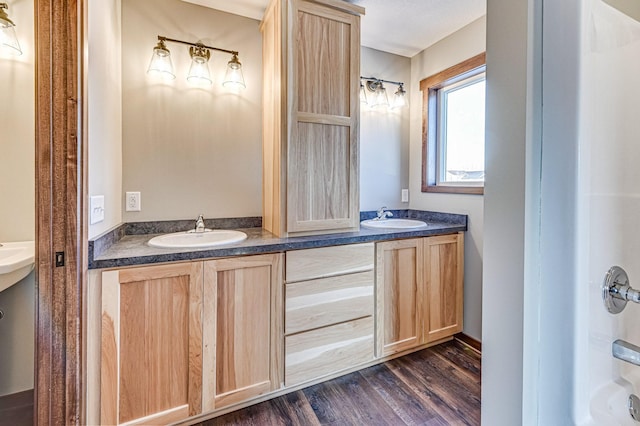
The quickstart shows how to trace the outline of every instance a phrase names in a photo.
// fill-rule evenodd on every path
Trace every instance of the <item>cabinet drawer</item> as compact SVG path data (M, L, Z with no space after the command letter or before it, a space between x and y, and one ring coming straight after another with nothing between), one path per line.
M285 386L291 386L315 378L355 366L372 360L374 355L374 325L373 316L360 319L290 336L285 336Z
M374 260L374 243L366 243L364 244L359 244L290 251L286 252L285 273L285 281L290 282L301 281L369 270L373 270Z
M374 278L373 271L358 273L286 284L285 307L285 334L291 334L322 327L368 316L373 314L374 294Z

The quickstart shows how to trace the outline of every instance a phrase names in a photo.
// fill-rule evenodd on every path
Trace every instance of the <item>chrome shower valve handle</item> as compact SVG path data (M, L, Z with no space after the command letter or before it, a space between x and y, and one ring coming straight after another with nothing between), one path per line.
M602 287L602 295L605 306L610 313L617 314L623 311L628 301L640 303L640 291L633 289L629 284L629 280L626 271L618 266L612 266L606 274Z

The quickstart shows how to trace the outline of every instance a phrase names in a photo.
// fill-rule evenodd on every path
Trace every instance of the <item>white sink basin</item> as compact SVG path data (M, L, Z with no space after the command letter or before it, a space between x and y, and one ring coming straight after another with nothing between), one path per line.
M34 268L35 248L34 241L26 241L24 242L17 242L3 243L0 247L0 292L18 282L28 275Z
M409 230L425 228L428 226L424 221L411 219L393 218L390 218L378 220L376 219L371 219L360 222L363 227L375 229L400 229Z
M160 235L153 238L148 243L150 246L164 248L203 248L234 243L245 240L247 236L244 232L232 230L207 230L204 232L197 232L191 231Z

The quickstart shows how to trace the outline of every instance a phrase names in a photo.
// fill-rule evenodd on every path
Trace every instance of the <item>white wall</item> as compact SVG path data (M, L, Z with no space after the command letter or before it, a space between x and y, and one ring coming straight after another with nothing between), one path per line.
M410 165L410 209L437 211L468 215L468 231L465 236L464 325L464 332L475 339L482 340L482 284L483 222L483 197L478 195L427 193L421 193L422 153L422 94L418 84L423 79L485 51L485 36L486 18L482 17L423 51L411 59L411 83Z
M360 137L360 211L376 210L383 206L393 209L408 209L408 203L401 203L401 189L409 187L409 121L410 111L409 107L398 109L375 109L361 104ZM381 78L386 80L403 82L408 94L411 90L411 62L408 58L368 48L361 47L361 76ZM386 88L390 102L398 86L387 83Z
M537 299L525 300L525 288L534 289L539 275L537 242L539 199L537 192L540 178L539 151L539 96L536 92L539 88L537 68L541 59L536 56L539 17L534 6L542 4L535 0L516 2L509 0L487 0L487 85L485 213L484 230L483 311L482 424L495 425L538 424L536 406L539 393L535 376L537 358L524 351L524 329L536 332L535 321L525 321L525 306L533 320L537 314ZM534 348L536 334L527 340L527 344ZM570 424L561 419L554 419L550 424Z
M122 81L123 169L122 192L141 191L142 212L123 212L124 222L196 218L199 213L208 218L221 217L260 216L262 209L262 142L261 138L262 50L258 21L175 0L127 0L123 5ZM191 60L188 53L188 46L167 42L172 58L176 79L166 84L153 81L146 73L153 49L157 42L157 35L239 51L247 88L236 93L230 92L221 85L227 63L231 58L227 53L213 52L209 62L214 84L205 90L188 86L186 78Z
M122 222L122 130L121 73L121 0L103 0L98 2L88 2L88 92L87 96L88 108L88 192L90 196L102 194L105 198L105 221L89 226L89 239L94 237Z
M9 0L8 16L16 23L15 29L23 54L19 56L0 56L0 91L2 98L0 105L0 127L2 134L0 141L0 242L33 240L35 235L35 209L34 164L35 137L34 104L34 2L26 0ZM34 274L30 273L26 278L0 293L0 309L6 314L0 321L0 396L14 393L33 388L34 332L35 307L34 294L35 285Z

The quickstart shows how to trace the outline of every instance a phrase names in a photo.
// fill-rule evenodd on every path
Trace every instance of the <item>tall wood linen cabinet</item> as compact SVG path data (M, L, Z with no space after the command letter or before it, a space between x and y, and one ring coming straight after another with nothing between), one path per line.
M360 7L340 0L273 0L265 13L261 27L263 42L263 227L278 236L306 235L357 230L359 225L359 91L360 53L360 17L365 11Z

